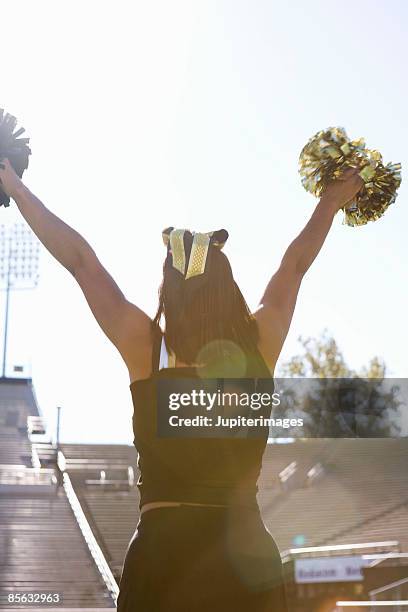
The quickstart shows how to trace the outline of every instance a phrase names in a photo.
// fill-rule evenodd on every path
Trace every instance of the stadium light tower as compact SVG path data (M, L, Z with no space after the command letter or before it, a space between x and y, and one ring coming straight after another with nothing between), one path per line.
M3 354L3 364L2 377L6 377L6 367L7 347L10 291L32 289L37 286L39 277L38 271L39 257L39 248L40 244L30 227L22 223L17 223L12 226L0 224L0 289L6 291L5 315Z

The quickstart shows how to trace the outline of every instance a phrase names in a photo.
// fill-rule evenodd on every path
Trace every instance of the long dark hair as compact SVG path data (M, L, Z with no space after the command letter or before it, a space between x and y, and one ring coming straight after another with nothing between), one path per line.
M259 355L257 348L259 337L257 323L248 306L234 278L229 260L219 248L210 242L204 274L186 280L174 266L171 252L169 248L163 267L163 279L159 291L159 305L152 325L157 330L163 315L165 320L165 344L177 357L181 361L187 364L199 363L211 361L220 364L229 359L239 359L239 354L244 355L247 361L250 356ZM193 237L189 231L184 231L184 248L187 262L190 255Z

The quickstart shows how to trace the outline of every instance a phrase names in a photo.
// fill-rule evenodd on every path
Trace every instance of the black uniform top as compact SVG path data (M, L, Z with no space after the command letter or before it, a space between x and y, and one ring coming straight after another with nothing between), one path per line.
M149 378L135 381L129 385L134 407L133 422L134 444L138 452L138 466L141 473L137 483L140 493L140 508L143 504L158 501L174 501L207 504L235 505L252 506L256 505L257 483L262 464L262 459L269 432L267 425L258 431L256 436L240 437L207 437L203 438L183 437L161 437L157 435L157 381L161 378L199 378L196 367L180 367L159 369L160 348L162 335L158 333L155 342L153 353L152 373ZM273 391L273 381L268 368L258 350L252 359L248 359L245 377L267 379L269 392ZM258 410L255 416L259 416L262 410ZM268 407L266 417L272 409Z

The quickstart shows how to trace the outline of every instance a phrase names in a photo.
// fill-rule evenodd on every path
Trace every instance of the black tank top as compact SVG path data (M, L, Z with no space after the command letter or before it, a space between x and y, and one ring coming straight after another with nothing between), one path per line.
M199 378L195 367L180 367L159 369L159 360L162 335L160 331L155 337L153 352L152 374L149 378L134 381L130 386L134 409L133 420L134 444L138 453L138 466L140 474L137 484L140 494L140 507L144 504L157 501L178 501L188 503L256 506L257 484L262 464L262 459L269 432L268 427L263 427L257 437L235 438L231 437L181 438L157 437L157 382L159 378ZM268 379L268 391L273 391L273 381L268 368L259 351L248 362L246 377Z

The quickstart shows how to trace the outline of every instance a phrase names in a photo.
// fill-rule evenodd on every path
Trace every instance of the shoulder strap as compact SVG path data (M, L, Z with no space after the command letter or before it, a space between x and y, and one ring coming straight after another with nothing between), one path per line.
M153 346L152 357L152 373L155 373L164 368L171 368L175 367L175 363L176 361L174 353L172 351L168 351L166 345L164 335L159 328L155 335Z
M168 354L164 335L162 335L161 343L160 348L159 360L158 369L160 370L168 367Z
M159 370L165 368L171 368L175 367L175 356L172 351L168 351L165 340L164 334L162 337L161 344L159 362Z

